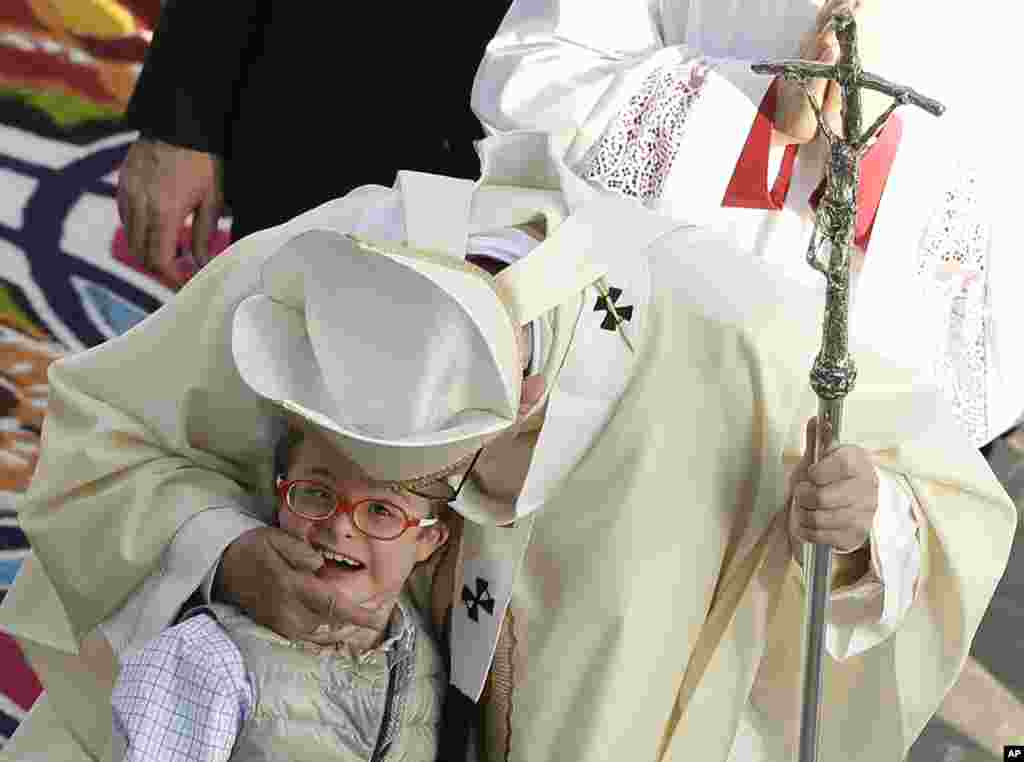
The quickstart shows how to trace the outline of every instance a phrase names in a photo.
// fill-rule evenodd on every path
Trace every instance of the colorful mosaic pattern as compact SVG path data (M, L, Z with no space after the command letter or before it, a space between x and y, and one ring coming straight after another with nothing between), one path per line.
M116 173L134 136L119 123L141 65L160 7L160 0L4 0L0 5L0 600L12 583L29 548L15 517L16 498L29 484L38 455L40 428L47 405L46 370L51 362L65 353L91 347L132 327L172 295L129 256L116 209ZM0 634L0 743L12 734L41 689L11 638ZM225 247L229 233L220 230L214 249ZM191 237L187 228L182 231L183 247Z

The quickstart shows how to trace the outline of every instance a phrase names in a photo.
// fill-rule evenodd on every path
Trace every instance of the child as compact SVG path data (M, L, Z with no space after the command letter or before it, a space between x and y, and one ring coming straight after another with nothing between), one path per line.
M290 641L253 622L236 608L219 604L201 610L163 633L125 661L113 694L115 746L125 761L158 760L357 759L434 760L446 677L444 665L425 620L405 595L393 607L385 633L351 625L331 632L322 627L307 641ZM314 427L291 427L276 449L278 526L323 552L324 563L317 575L336 584L339 592L358 601L401 587L417 563L425 561L448 540L448 528L441 518L448 504L411 491L371 482Z
M203 606L126 659L113 694L115 743L122 743L125 762L174 759L202 760L293 759L387 759L432 760L437 756L440 711L447 674L422 613L407 595L394 604L386 633L351 625L330 632L325 625L302 641L291 641L256 623L232 605ZM416 565L429 559L448 539L449 500L459 493L444 481L411 490L373 483L316 428L296 420L274 448L278 500L277 525L321 551L325 562L316 576L337 584L338 593L350 600L378 600L384 593L402 588ZM494 275L537 244L537 232L509 228L473 239L467 259ZM525 377L537 365L542 352L541 331L523 330L519 334L519 351Z

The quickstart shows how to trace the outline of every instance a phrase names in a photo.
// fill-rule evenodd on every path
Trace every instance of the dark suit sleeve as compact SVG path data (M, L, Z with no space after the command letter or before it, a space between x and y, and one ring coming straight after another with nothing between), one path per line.
M141 131L144 135L177 145L224 156L230 152L230 127L248 61L260 51L263 25L268 19L268 0L255 0L239 3L202 0L168 0L164 7L142 70L125 116L127 125Z

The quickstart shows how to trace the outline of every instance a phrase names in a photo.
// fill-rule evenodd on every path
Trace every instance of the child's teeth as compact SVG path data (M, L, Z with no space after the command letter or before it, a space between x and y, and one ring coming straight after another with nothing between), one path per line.
M322 549L321 551L324 557L353 568L358 568L362 567L362 563L345 555Z

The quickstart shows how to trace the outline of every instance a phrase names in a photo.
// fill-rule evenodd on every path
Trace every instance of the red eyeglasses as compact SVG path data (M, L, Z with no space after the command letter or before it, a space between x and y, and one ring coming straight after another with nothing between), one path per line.
M311 521L326 521L340 511L349 514L356 529L370 538L384 541L398 539L408 528L427 527L437 524L439 519L435 517L413 518L400 506L380 498L370 498L350 503L344 500L327 484L310 480L285 480L278 478L277 483L278 494L290 511Z

